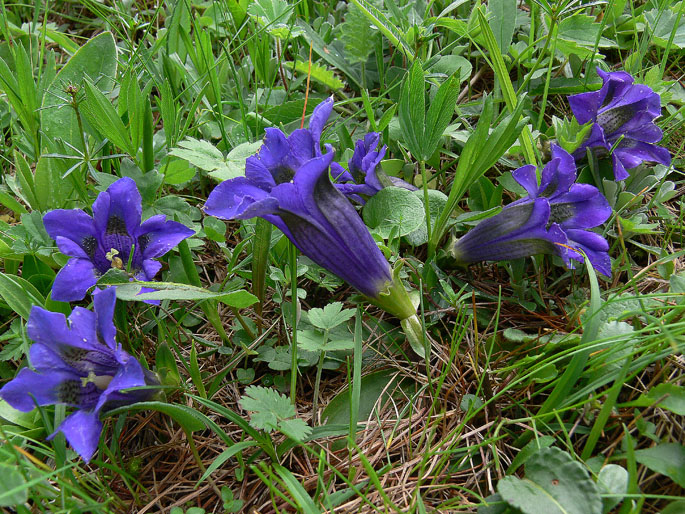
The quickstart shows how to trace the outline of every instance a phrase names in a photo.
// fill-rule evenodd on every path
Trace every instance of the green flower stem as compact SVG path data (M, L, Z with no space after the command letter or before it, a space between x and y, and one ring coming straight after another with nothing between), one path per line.
M402 261L399 260L393 271L393 278L391 282L386 283L385 289L376 297L372 298L368 298L370 302L401 320L401 325L413 350L421 357L426 357L425 344L425 336L422 325L416 314L417 310L418 302L413 301L409 293L405 288L399 276L402 265Z
M426 176L426 164L424 160L421 160L419 163L422 181L423 196L426 222L427 234L427 240L430 241L431 239L431 222L429 201L427 177Z
M292 327L291 350L291 376L290 391L292 404L295 405L296 401L297 374L298 370L297 341L297 326L298 318L297 307L299 301L297 295L297 249L294 244L289 243L290 251L291 291L292 309L292 319L291 323Z
M323 367L325 356L326 351L321 351L319 359L317 366L314 388L313 404L312 409L312 426L318 425L318 405L320 384ZM322 346L326 347L324 346L328 343L329 330L325 330L324 333Z
M179 252L181 257L184 270L188 279L193 286L202 287L201 281L191 254L187 241L183 240L178 245ZM228 337L223 327L223 324L218 313L216 301L208 301L201 303L201 307L207 318L225 343L229 343ZM251 331L237 311L237 309L233 309L234 313L247 333L251 335Z

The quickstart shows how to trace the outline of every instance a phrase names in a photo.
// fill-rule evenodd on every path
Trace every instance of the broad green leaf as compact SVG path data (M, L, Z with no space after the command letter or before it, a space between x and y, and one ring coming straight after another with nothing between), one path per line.
M264 26L269 33L275 37L283 40L299 36L301 33L296 26L291 28L289 21L295 7L284 0L255 0L247 9L247 13L256 19L260 25Z
M581 47L591 50L595 48L597 37L601 28L601 24L597 23L595 17L581 13L576 14L565 18L559 23L558 30L558 38L574 43ZM598 46L599 48L608 48L618 46L612 41L600 36Z
M591 480L588 472L583 465L576 461L567 453L555 447L540 449L536 454L529 458L525 465L525 478L521 479L515 476L506 476L498 482L497 491L505 501L525 514L538 514L542 512L546 514L602 514L602 502L595 483Z
M407 147L417 160L426 160L431 157L424 158L424 136L426 112L425 107L425 88L424 73L420 60L417 59L409 70L401 88L398 112L402 136Z
M450 77L441 84L435 96L430 102L426 117L423 140L423 155L422 160L428 160L435 152L438 148L442 137L446 129L453 117L457 98L459 92L458 85L458 81L454 77Z
M462 56L454 55L447 55L439 57L441 58L428 70L434 73L442 73L449 76L452 75L458 79L459 83L466 81L470 76L472 72L472 66L471 62Z
M386 187L372 197L366 204L363 211L363 217L366 224L386 240L395 229L398 237L407 235L421 226L425 219L425 213L422 201L414 192L399 187Z
M79 108L93 127L115 145L135 158L137 149L133 147L132 141L128 132L117 112L112 105L111 101L87 79L83 80L85 97L83 101L79 104Z
M538 451L542 448L549 448L555 441L554 437L550 436L542 436L531 441L517 453L512 462L505 472L509 475L512 475L516 470Z
M183 141L178 143L178 147L171 150L170 154L186 160L194 166L207 172L214 179L221 181L243 176L245 172L245 162L248 157L256 153L261 146L263 142L243 143L232 149L226 157L214 146L209 142L188 137Z
M371 28L369 20L362 12L359 7L353 4L348 4L344 22L340 27L341 32L340 37L344 44L346 58L351 63L366 63L375 46L375 42L378 32Z
M397 394L397 387L408 388L413 381L399 377L395 374L387 370L382 370L361 377L358 418L360 422L365 421L371 414L375 407L380 407L390 398ZM334 397L323 411L321 418L328 424L349 424L350 416L350 390L346 388Z
M10 466L4 463L0 465L0 506L14 508L25 503L28 498L29 485L25 481L17 466Z
M174 148L168 153L186 160L191 164L205 171L213 171L225 166L225 160L222 152L209 142L189 137L178 143L179 148Z
M245 308L258 301L257 297L244 290L225 292L213 292L206 289L185 284L158 282L133 282L117 285L117 298L126 301L165 300L191 300L195 301L216 300L235 308ZM154 292L139 293L142 287L153 288Z
M36 420L36 411L24 412L15 409L4 400L0 398L0 420L9 422L16 425L29 429L36 428L35 418Z
M654 471L670 478L681 487L685 487L685 446L678 443L664 443L650 448L637 450L635 452L636 461Z
M670 9L664 9L659 17L659 9L656 8L644 13L644 16L652 32L652 37L651 41L660 46L665 48L671 36L675 24L678 17L677 13L672 12ZM685 15L680 17L672 44L678 48L685 48Z
M130 405L120 407L107 412L106 415L111 416L132 411L135 412L142 410L154 410L160 412L169 416L181 425L186 431L193 432L203 430L207 427L207 419L205 415L188 406L155 401L141 402Z
M82 138L80 134L77 119L73 108L65 104L70 100L64 89L71 84L81 87L84 79L88 79L102 92L107 93L113 88L116 75L117 63L117 52L114 38L110 32L105 32L92 38L76 52L54 78L44 95L40 113L41 129L45 134L50 142L50 149L60 149L53 141L60 139L83 151Z
M488 0L488 9L491 14L489 18L489 23L502 55L507 53L512 40L516 23L517 11L517 4L516 0Z
M603 503L603 513L607 513L621 502L622 498L628 491L629 475L625 468L614 464L608 464L601 469L599 473L597 482L600 493L608 495L602 499Z
M625 405L626 406L636 406L647 407L655 404L660 407L669 410L675 414L681 416L685 416L685 387L669 383L661 383L652 388L646 393L641 394L638 399Z
M212 216L206 216L203 221L203 227L206 235L208 239L218 242L222 242L226 240L226 226L225 222L219 219Z
M298 348L311 352L325 352L341 350L348 350L353 348L354 342L351 338L347 339L334 339L336 340L327 339L324 345L324 337L321 332L314 330L297 330L298 338L297 340Z
M337 41L326 43L312 27L302 20L297 20L298 25L302 30L308 43L311 43L314 51L325 61L341 72L359 88L363 87L360 71L357 66L351 66L349 62L345 59L342 44Z
M433 189L428 189L429 208L429 212L431 219L431 227L440 214L447 202L447 196L440 191ZM428 240L428 236L426 224L422 223L418 228L405 236L407 242L413 246L419 246L425 244ZM412 193L421 200L423 204L423 191L419 190Z
M232 149L228 154L226 158L226 165L223 169L218 169L209 173L211 177L217 180L222 181L240 176L244 176L245 172L245 162L247 158L255 154L262 145L262 141L258 141L253 143L246 142L239 145Z
M173 159L166 162L160 171L164 176L164 181L166 184L175 185L183 184L195 177L196 171L194 167L190 167L186 159Z
M19 151L15 150L14 153L14 162L18 181L21 188L21 194L26 202L35 210L40 210L35 190L35 178L25 157Z
M35 197L40 211L44 212L50 209L60 208L64 207L69 200L73 190L73 186L71 182L62 179L62 174L58 160L41 156L36 164L34 175L35 191Z
M12 310L21 316L24 320L28 320L32 306L37 306L44 307L45 300L36 288L29 282L21 277L9 274L0 273L0 296Z

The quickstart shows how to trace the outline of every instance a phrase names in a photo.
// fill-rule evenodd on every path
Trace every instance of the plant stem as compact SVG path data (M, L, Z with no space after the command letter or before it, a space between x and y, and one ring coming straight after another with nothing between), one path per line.
M431 241L431 226L430 211L428 191L428 185L426 177L426 164L424 160L421 160L419 163L421 173L424 202L424 206L426 221L427 235L428 241Z
M320 384L323 366L326 352L323 349L320 353L315 380L313 401L312 412L312 426L318 425L318 405ZM328 339L329 331L325 329L324 333L322 346L324 347L327 343Z
M296 401L297 371L298 373L297 344L297 323L298 319L297 312L298 301L297 292L297 249L294 244L290 243L290 259L291 281L292 318L291 325L292 330L291 347L291 376L290 391L292 404L295 405Z

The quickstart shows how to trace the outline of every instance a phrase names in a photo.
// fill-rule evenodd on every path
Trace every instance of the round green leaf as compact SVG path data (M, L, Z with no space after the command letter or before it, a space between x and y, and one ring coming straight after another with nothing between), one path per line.
M411 191L396 187L386 187L371 198L364 207L363 216L365 223L386 240L392 233L398 237L407 235L421 226L425 218L424 208L421 200Z
M0 467L0 492L0 506L6 506L15 507L22 504L27 501L28 495L28 486L26 486L25 481L18 469L13 467L2 464Z
M513 476L506 476L498 483L497 491L506 502L526 514L538 514L542 512L546 514L602 514L602 502L595 483L590 479L589 474L582 464L573 460L569 454L557 448L543 448L531 457L525 464L526 474L524 480Z
M627 494L629 479L629 475L626 469L618 465L612 464L608 464L601 469L598 478L598 487L602 493L610 496L603 498L603 512L609 512L621 502L621 495Z
M428 194L429 211L431 220L431 224L435 224L435 221L439 216L447 202L447 196L443 193L437 190L429 189ZM406 235L407 242L413 246L419 246L427 243L428 237L426 224L424 221L417 229ZM423 190L421 190L411 192L419 198L423 205Z

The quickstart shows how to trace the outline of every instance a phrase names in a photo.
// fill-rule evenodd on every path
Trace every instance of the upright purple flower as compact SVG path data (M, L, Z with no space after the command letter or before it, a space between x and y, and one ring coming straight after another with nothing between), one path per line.
M574 267L572 260L583 262L582 250L588 257L595 268L604 275L611 276L611 263L608 253L609 245L602 236L587 229L599 226L610 216L612 211L607 201L596 187L586 184L577 184L575 163L572 157L558 146L552 146L552 160L543 168L540 185L538 185L535 165L524 166L513 172L514 179L527 190L528 196L520 199L505 207L501 213L480 223L454 244L449 253L459 262L465 264L487 260L505 260L539 254L558 254L570 269Z
M654 144L662 139L662 132L653 121L661 112L659 95L646 85L635 84L632 76L625 72L606 72L596 69L603 81L601 90L573 95L568 99L575 117L580 124L594 122L588 139L573 153L576 159L581 160L585 157L587 148L591 148L599 157L605 156L616 145L611 155L615 180L623 180L629 176L627 170L635 167L644 161L655 161L668 166L672 160L667 149Z
M388 185L416 191L416 187L398 178L387 176L379 166L386 153L388 147L384 145L378 150L381 137L380 133L372 132L367 134L363 138L356 141L353 156L348 162L348 172L334 162L332 174L337 181L336 187L345 195L358 200L360 195L372 196Z
M95 285L99 277L112 268L126 269L130 259L130 271L138 280L153 280L162 265L156 259L166 253L184 239L195 233L180 222L166 221L166 215L154 215L141 224L142 199L134 181L126 176L111 184L105 192L99 194L92 207L93 217L78 209L67 210L63 209L48 212L43 219L47 232L56 242L61 252L72 257L57 275L52 288L52 296L54 300L70 302L83 299L88 289Z
M61 431L75 450L87 463L96 451L102 427L98 414L111 408L149 399L154 393L154 388L124 392L131 388L160 385L155 374L143 368L136 359L121 349L115 338L116 330L112 320L116 299L114 287L95 291L93 295L94 312L80 307L75 307L68 319L62 314L48 311L36 306L32 308L27 326L28 335L34 342L30 349L30 361L36 372L24 367L15 378L0 389L0 397L16 409L25 412L31 411L34 407L62 403L78 409L65 418L48 440Z

